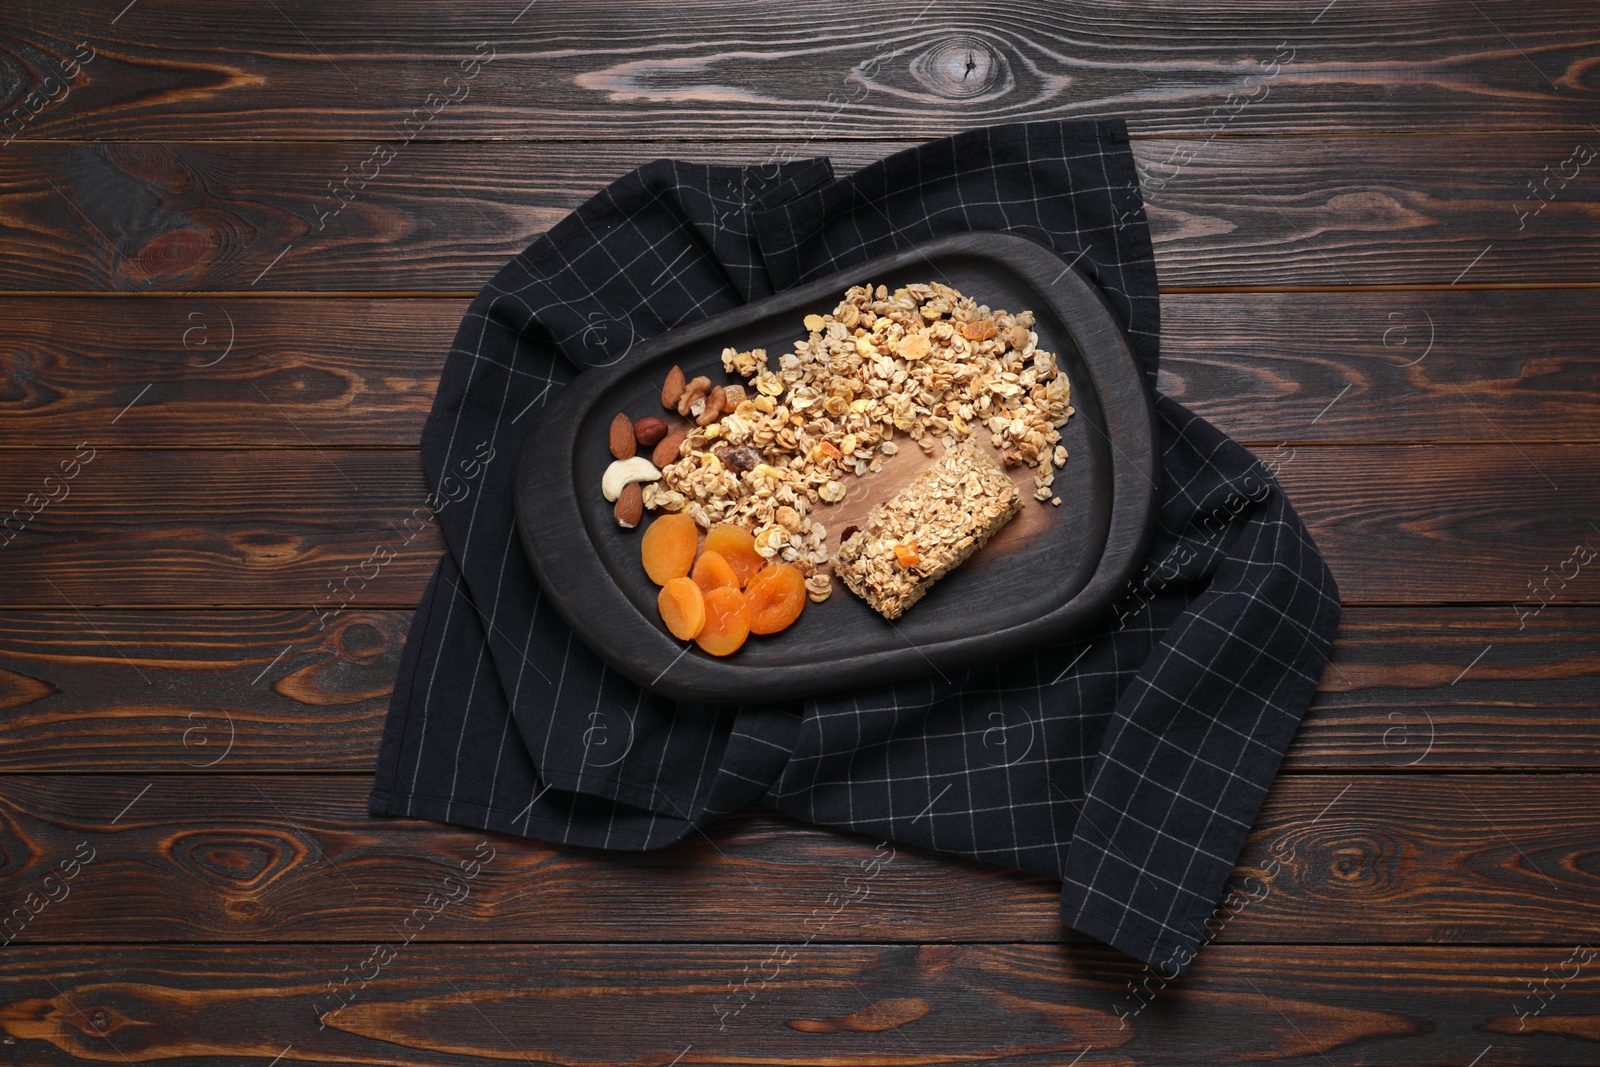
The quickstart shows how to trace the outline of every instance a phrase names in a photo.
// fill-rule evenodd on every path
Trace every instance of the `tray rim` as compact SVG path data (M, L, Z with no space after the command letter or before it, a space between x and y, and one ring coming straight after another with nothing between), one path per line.
M933 674L970 665L996 653L1020 655L1098 619L1145 560L1159 504L1160 461L1154 391L1104 294L1074 266L1038 240L1005 231L971 231L918 243L862 261L829 275L662 332L634 346L614 362L581 370L536 418L523 440L513 480L513 512L519 543L546 597L582 641L613 668L659 697L703 705L729 705L794 699ZM1013 269L1046 293L1086 362L1115 361L1114 375L1092 374L1109 429L1112 499L1106 534L1091 576L1075 594L1044 615L998 630L815 663L750 667L734 661L684 656L693 647L664 634L639 612L606 570L597 551L575 554L555 544L548 524L530 523L527 501L538 498L543 517L554 509L585 526L571 465L572 440L555 436L562 410L575 407L578 417L601 393L664 350L692 345L772 313L813 303L873 275L900 269L950 253L996 257L995 244L1012 246L1004 255ZM574 604L545 573L559 562L561 570L584 572L639 620L636 636L595 625L594 599ZM1116 428L1127 421L1126 431L1145 430L1129 438L1132 450L1118 446ZM658 673L640 663L652 646L660 646ZM613 644L624 637L636 656L627 658ZM1037 268L1048 266L1060 272L1048 282ZM553 447L566 462L548 461ZM690 668L675 671L687 658Z

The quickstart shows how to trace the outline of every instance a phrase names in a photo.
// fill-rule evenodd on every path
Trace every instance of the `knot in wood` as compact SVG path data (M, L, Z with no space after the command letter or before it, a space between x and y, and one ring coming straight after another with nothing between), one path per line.
M959 34L940 40L915 57L910 64L910 73L918 84L940 97L957 100L969 100L1009 89L1009 67L1002 53L990 43L975 36Z

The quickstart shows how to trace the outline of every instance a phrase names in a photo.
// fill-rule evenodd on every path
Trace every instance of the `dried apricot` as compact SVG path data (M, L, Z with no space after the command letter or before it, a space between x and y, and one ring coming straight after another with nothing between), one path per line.
M907 569L918 567L921 562L918 545L914 540L906 543L895 545L893 549L894 554L899 564Z
M669 631L677 638L685 640L695 639L701 632L707 619L706 608L700 588L688 576L670 579L658 593L658 610Z
M799 569L788 563L777 563L765 567L749 583L746 593L749 606L751 632L759 634L775 633L788 627L799 617L807 599L805 579Z
M693 564L698 546L698 529L694 520L685 513L670 513L659 516L647 528L641 540L641 556L644 568L653 582L663 586L672 579L687 576Z
M739 590L727 587L717 587L703 595L705 618L703 627L694 639L702 650L712 655L728 656L742 646L749 632L749 608L745 596Z
M721 554L715 551L703 551L695 563L691 575L694 582L704 593L718 587L740 588L740 578Z
M738 525L724 523L712 527L707 534L704 549L718 553L727 562L738 576L740 588L745 586L765 564L766 560L757 551L754 537L749 531Z

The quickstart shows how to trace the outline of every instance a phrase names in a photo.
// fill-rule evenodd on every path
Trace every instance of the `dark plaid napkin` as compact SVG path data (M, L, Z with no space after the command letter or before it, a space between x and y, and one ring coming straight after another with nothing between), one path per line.
M545 403L580 370L621 359L636 341L906 245L959 231L1012 231L1046 243L1103 289L1153 382L1158 360L1159 306L1152 250L1126 131L1119 121L1006 125L923 144L837 180L825 158L726 168L659 159L614 182L505 266L472 304L454 342L422 440L423 461L448 549L424 595L404 651L379 756L371 812L436 819L560 843L639 850L673 843L717 815L757 802L803 819L1060 878L1062 921L1150 963L1185 971L1324 665L1339 613L1336 587L1309 537L1261 461L1170 399L1158 399L1164 465L1159 523L1146 568L1095 632L1013 660L786 705L709 708L660 699L607 668L545 603L514 533L511 485L518 446Z

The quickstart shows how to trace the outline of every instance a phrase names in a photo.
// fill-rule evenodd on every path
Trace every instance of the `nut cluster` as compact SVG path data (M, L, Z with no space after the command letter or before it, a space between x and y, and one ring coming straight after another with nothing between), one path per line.
M751 390L735 385L716 390L707 379L668 381L662 400L696 421L673 458L655 453L663 477L642 490L646 508L688 512L703 527L732 521L754 531L761 554L795 563L809 576L826 559L825 528L808 514L814 504L840 502L847 494L844 477L877 472L899 448L896 430L930 454L986 429L1007 466L1033 466L1036 499L1060 504L1051 491L1054 470L1067 462L1059 431L1072 413L1069 384L1052 354L1038 349L1032 312L993 311L947 285L932 283L898 288L854 286L830 315L807 315L807 338L773 362L764 350L724 350L723 367L747 379Z

